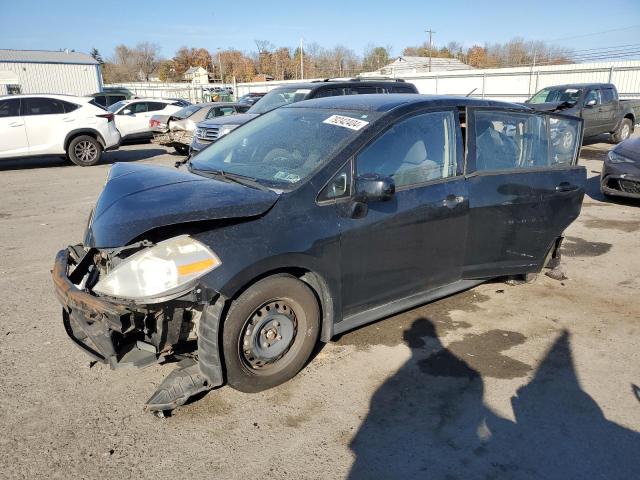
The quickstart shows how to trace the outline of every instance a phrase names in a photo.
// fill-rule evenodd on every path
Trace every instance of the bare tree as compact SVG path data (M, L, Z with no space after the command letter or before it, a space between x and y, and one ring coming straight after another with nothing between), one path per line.
M159 45L148 42L140 42L132 51L135 65L138 69L138 73L146 80L149 80L149 76L157 69L160 60L159 55Z

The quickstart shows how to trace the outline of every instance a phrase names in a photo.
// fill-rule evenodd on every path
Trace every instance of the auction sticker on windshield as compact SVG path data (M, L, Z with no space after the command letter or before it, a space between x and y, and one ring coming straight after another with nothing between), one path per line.
M333 115L323 121L323 123L333 125L339 126L347 128L358 131L368 124L369 122L363 120L355 119L350 117L339 115Z

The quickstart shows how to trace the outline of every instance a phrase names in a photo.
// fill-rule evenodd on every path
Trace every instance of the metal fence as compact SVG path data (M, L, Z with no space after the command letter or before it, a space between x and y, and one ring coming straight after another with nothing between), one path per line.
M585 83L606 82L615 84L622 98L640 98L640 61L624 61L622 62L609 62L478 70L462 70L419 73L395 77L415 84L419 92L425 94L468 95L478 98L485 98L509 101L523 101L542 88L549 86L570 83ZM221 86L220 84L195 85L183 83L137 82L108 85L126 87L140 97L165 98L182 98L196 103L208 100L207 88ZM267 92L277 87L300 82L299 80L244 83L232 83L237 98L249 92Z

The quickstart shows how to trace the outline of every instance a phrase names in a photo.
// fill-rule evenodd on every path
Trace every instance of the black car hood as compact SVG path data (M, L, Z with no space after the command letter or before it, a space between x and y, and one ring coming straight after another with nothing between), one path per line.
M116 163L111 169L107 182L97 202L85 235L84 245L97 248L108 248L124 246L147 231L160 227L199 221L250 217L264 214L277 200L279 195L270 191L262 191L238 184L207 178L182 170L158 166Z
M614 152L618 154L628 158L634 161L636 168L640 168L640 137L636 137L634 138L630 138L619 144L614 148Z
M238 114L216 117L211 118L203 121L197 124L198 127L213 127L223 125L241 125L260 115L254 114L244 113L242 114Z
M522 104L536 111L543 112L552 112L566 110L571 108L575 106L575 103L561 102L547 102L543 103L536 103L538 104L530 103L524 103Z

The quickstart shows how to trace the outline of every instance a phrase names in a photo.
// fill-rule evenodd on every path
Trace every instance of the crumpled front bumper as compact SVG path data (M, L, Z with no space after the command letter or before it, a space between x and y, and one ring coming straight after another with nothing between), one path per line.
M636 199L640 198L640 176L627 172L622 168L612 166L605 163L602 168L600 180L600 185L602 193L609 195Z
M57 253L52 272L55 293L63 308L63 322L65 330L74 343L97 361L108 364L113 368L125 366L146 366L157 362L159 355L153 345L139 340L142 336L139 325L145 314L129 307L111 302L92 295L78 288L69 278L70 250L66 249ZM76 268L82 268L81 261Z

